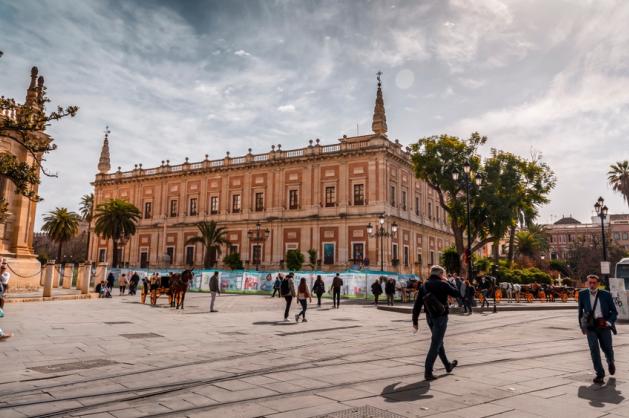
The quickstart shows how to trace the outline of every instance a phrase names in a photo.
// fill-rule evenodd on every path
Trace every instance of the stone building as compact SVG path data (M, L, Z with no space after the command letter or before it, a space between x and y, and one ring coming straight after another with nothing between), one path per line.
M16 193L14 184L5 177L0 176L0 201L7 204L6 218L0 225L0 256L7 261L12 277L12 287L17 288L34 288L39 286L40 277L39 273L41 266L33 251L33 234L37 205L35 201ZM12 104L9 109L0 109L0 154L15 156L18 162L23 162L31 166L36 164L34 156L21 144L21 140L32 141L45 145L51 142L50 137L44 132L45 128L44 124L37 123L36 130L28 131L25 138L7 125L11 122L38 121L43 115L44 78L38 75L38 67L32 67L30 84L27 90L25 102L21 105L17 104L12 100Z
M95 205L112 198L126 199L141 209L142 215L137 232L121 250L120 261L138 267L203 266L202 247L186 244L188 239L197 234L196 222L214 220L227 229L229 244L222 253L239 252L247 268L279 268L288 249L299 249L308 260L307 251L314 248L321 270L339 270L358 265L379 269L381 265L380 237L368 234L368 225L379 226L379 216L384 215L384 228L390 232L395 222L398 231L383 238L384 269L409 273L426 273L430 265L438 262L440 253L453 242L445 214L434 191L424 182L415 178L408 149L388 138L385 109L379 78L371 134L351 137L343 136L336 144L324 145L317 139L302 148L286 150L279 145L271 147L269 152L254 154L250 148L246 155L234 157L228 153L223 159L210 160L207 155L203 161L173 165L166 159L159 167L145 168L140 164L132 170L110 172L109 137L105 137L94 185ZM112 263L112 243L92 235L91 260Z
M592 244L601 242L601 227L600 218L596 217L592 218L590 223L583 223L571 217L563 217L553 224L543 225L548 237L548 242L549 246L547 255L550 260L570 258L568 253L573 242L578 241ZM610 218L618 215L610 215L605 219L606 240L613 240L613 235L610 236Z
M609 232L610 232L612 241L618 245L623 248L629 253L629 214L613 214L609 216Z

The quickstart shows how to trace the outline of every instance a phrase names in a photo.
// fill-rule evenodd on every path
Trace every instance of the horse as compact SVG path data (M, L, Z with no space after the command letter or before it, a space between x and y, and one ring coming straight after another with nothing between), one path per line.
M501 282L499 285L500 289L503 290L507 298L508 303L511 303L513 300L515 295L514 284L509 282Z
M184 304L185 296L190 282L193 278L192 270L188 269L189 270L185 270L180 274L174 274L171 280L171 290L172 298L171 307L176 307L176 309L184 309Z

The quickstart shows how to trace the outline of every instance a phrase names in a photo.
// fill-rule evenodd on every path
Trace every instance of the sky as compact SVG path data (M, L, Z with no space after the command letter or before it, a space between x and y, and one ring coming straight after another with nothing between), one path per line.
M78 211L80 196L91 191L105 128L109 125L112 168L132 169L138 162L148 169L168 158L172 163L222 158L228 150L234 156L269 151L274 143L285 149L305 147L310 139L320 138L323 144L335 144L340 136L370 133L376 86L375 72L381 71L389 137L407 145L422 137L446 133L465 138L474 130L489 137L483 154L493 147L528 157L539 152L555 171L558 180L549 204L542 208L539 222L552 222L567 214L587 222L599 195L604 197L611 213L628 212L627 204L606 183L609 165L629 155L629 2L605 0L344 1L79 1L0 0L0 94L23 101L31 67L36 64L46 79L51 105L79 105L78 117L53 124L49 130L59 148L47 156L46 168L59 176L42 180L37 228L43 214L59 206Z

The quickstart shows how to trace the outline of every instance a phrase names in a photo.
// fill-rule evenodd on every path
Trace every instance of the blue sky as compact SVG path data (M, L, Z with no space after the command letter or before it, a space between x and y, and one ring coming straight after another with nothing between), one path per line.
M88 192L95 173L104 129L109 124L112 165L130 169L137 162L148 168L167 158L173 163L202 160L206 153L213 158L268 150L275 143L286 149L305 146L309 139L320 138L323 143L334 143L341 135L369 132L375 94L375 72L381 69L390 138L408 144L424 136L443 133L464 136L475 130L489 137L489 146L529 156L540 151L556 172L559 182L539 220L547 222L565 213L586 221L599 194L605 197L612 213L627 212L629 208L606 184L607 167L616 160L629 158L629 3L621 1L487 0L461 1L155 1L0 1L0 94L23 100L31 66L36 64L44 75L53 104L75 104L81 107L78 117L50 127L59 149L48 157L46 166L60 177L43 179L38 217L58 205L77 210L80 196Z

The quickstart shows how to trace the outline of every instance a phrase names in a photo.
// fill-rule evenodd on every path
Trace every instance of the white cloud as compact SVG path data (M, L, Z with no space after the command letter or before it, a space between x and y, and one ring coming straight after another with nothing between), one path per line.
M234 55L241 56L250 56L252 55L248 52L244 50L241 49L234 52Z
M277 107L277 109L279 112L288 113L292 113L296 111L295 106L291 104L286 104L288 105L282 105Z

